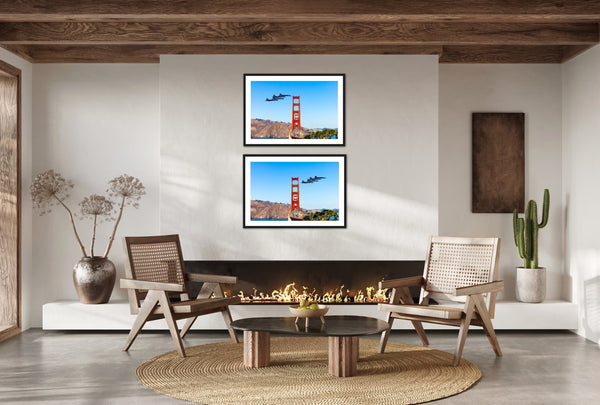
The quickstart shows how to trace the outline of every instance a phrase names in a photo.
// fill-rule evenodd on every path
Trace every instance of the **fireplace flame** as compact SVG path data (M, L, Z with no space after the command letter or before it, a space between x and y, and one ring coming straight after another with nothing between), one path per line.
M242 290L236 295L241 298L242 303L297 303L303 300L325 304L332 303L385 303L389 302L389 289L381 289L371 286L364 287L366 292L359 290L355 293L347 289L342 285L334 290L327 291L322 294L318 294L315 288L310 289L308 286L302 286L300 291L296 286L296 282L292 282L280 288L273 290L271 293L259 292L255 287L250 295L246 295Z

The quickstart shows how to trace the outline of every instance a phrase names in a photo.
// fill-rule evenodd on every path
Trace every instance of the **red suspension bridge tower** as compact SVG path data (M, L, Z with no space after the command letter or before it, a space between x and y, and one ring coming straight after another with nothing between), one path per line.
M302 218L292 216L296 210L297 214L302 216L299 203L299 178L295 178L291 177L291 199L290 210L288 214L288 220L302 220Z
M292 111L292 127L289 134L289 139L303 139L303 130L302 132L300 117L301 119L300 106L300 96L293 96ZM302 135L302 136L295 136L295 134Z

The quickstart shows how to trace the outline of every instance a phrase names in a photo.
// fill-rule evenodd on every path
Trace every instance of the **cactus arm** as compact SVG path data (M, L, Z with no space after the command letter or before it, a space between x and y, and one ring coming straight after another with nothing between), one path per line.
M536 225L533 229L533 241L534 245L533 256L532 260L530 263L530 268L534 269L539 267L538 266L538 233L539 231L537 226Z
M549 213L549 205L550 201L549 190L545 188L544 192L543 205L542 220L540 224L538 224L538 228L542 228L545 227L548 221ZM537 218L536 216L536 220L537 222Z
M530 200L527 205L525 213L524 226L524 252L525 266L527 269L530 265L531 260L533 251L532 240L532 222L531 218L532 204L536 203L532 200Z
M518 250L519 256L524 259L525 258L524 245L524 220L521 218L517 218L517 222L515 234L515 239Z
M530 212L530 241L531 249L529 257L530 261L529 268L537 268L538 260L538 235L537 212L537 204L535 201L531 201Z
M516 246L519 247L519 222L518 211L516 208L513 212L513 227L514 241Z

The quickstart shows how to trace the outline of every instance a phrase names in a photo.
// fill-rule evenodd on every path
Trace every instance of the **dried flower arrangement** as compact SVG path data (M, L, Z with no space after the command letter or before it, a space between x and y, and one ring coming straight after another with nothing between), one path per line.
M68 213L74 234L84 257L94 257L94 248L96 236L96 226L99 220L115 220L114 227L109 239L103 258L107 257L112 246L117 229L122 217L125 206L130 205L135 208L139 208L139 201L146 192L144 186L140 180L126 174L116 177L109 181L108 195L118 200L118 209L114 209L115 205L109 198L95 194L86 197L79 203L82 216L93 220L93 227L90 252L92 256L88 255L77 231L73 213L65 201L69 196L68 191L73 188L73 183L51 169L37 175L34 179L30 187L31 194L34 207L40 210L40 216L51 211L52 206L57 205L62 206ZM112 218L112 213L118 213L116 219Z

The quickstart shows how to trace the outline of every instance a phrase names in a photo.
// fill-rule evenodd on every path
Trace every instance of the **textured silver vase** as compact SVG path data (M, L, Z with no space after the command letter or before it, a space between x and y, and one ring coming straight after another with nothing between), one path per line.
M73 280L80 302L86 304L100 304L108 302L112 293L116 276L116 270L114 265L109 259L101 257L85 257L76 263L73 269Z
M516 282L516 297L518 301L530 303L540 303L544 301L546 294L546 268L537 268L533 269L521 267L517 267Z

